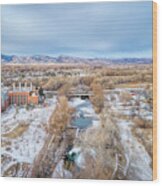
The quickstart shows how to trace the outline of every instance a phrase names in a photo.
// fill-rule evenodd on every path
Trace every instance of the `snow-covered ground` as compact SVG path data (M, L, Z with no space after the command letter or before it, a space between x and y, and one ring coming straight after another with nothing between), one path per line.
M119 129L120 133L121 142L125 152L125 157L127 162L124 169L125 170L125 174L129 180L152 180L152 169L151 165L152 159L149 155L145 148L132 133L131 130L134 125L134 124L131 120L127 119L116 118L116 122ZM133 114L137 115L137 116L149 121L152 120L152 111L149 104L145 102L147 100L146 99L142 94L143 89L135 90L137 91L128 102L124 103L122 101L120 98L122 92L127 92L131 91L127 89L118 89L118 91L114 92L115 91L110 92L106 97L107 102L109 107L115 112L121 115L128 116L132 116ZM139 101L139 105L135 105L135 104L138 100ZM111 99L113 94L113 99ZM138 95L140 94L141 96Z
M56 103L56 98L54 97L51 99L47 99L45 105L46 106L40 105L36 106L33 108L28 108L22 107L16 108L15 106L11 106L6 112L2 113L1 117L2 139L2 144L1 153L3 157L8 156L11 158L11 161L6 161L2 162L2 173L9 168L12 164L13 162L20 163L20 162L24 163L28 163L32 164L33 161L35 157L43 146L46 133L45 128L47 125L49 119L55 107ZM27 128L23 133L18 136L14 138L13 137L5 136L5 134L10 134L15 133L15 129L22 123L24 123L29 126Z
M60 160L57 165L52 175L52 178L72 178L72 173L64 168L64 161L62 160Z
M46 100L46 106L40 105L36 106L33 108L24 108L26 107L17 108L13 106L3 113L1 118L2 128L2 148L1 152L3 156L8 158L2 161L2 175L9 168L16 163L27 163L31 165L33 163L34 159L43 146L46 134L46 128L51 114L55 107L57 101L55 97L54 98ZM122 146L123 146L126 162L123 171L127 179L140 180L152 180L152 169L151 164L152 160L146 149L132 133L132 128L134 125L130 118L135 115L149 121L152 120L152 111L143 94L143 89L134 89L132 94L132 89L117 89L109 91L105 98L105 105L109 110L110 112L114 112L121 116L126 116L128 117L114 118L119 131L120 137ZM76 109L75 116L75 123L77 128L76 133L76 142L79 138L81 130L82 131L86 132L92 128L98 130L100 123L100 117L96 114L90 101L91 100L82 100L79 98L74 98L69 101L69 105ZM74 163L81 169L86 169L84 150L74 141L75 144L68 154L75 152L77 155ZM73 176L70 171L65 169L63 160L60 160L57 165L53 173L52 177L68 178L72 178ZM19 137L7 137L14 132L22 123L28 126L24 132ZM124 92L128 92L131 94L131 98L127 101L122 101L121 94ZM94 149L89 149L88 153L94 156L96 152L90 152Z
M145 147L141 144L140 144L136 138L132 135L131 130L132 122L122 120L117 123L120 131L121 142L123 146L125 151L125 155L127 162L125 168L125 172L127 176L130 180L152 180L152 168L150 167L151 163L151 158L145 149Z
M147 102L146 104L146 99L144 89L140 88L122 88L118 88L111 91L105 96L107 101L111 104L111 107L112 111L116 111L121 114L124 115L128 116L137 115L144 119L148 120L152 120L153 116L152 110L149 104ZM131 99L129 101L125 102L124 103L121 97L121 96L122 93L128 93L131 95ZM135 93L131 93L132 90Z

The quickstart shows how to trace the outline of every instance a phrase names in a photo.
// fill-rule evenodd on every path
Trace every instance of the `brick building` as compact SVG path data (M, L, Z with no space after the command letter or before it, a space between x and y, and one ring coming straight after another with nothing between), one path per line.
M7 89L3 87L1 87L1 111L5 111L8 107L9 106L9 102L8 89Z
M31 104L38 104L39 98L39 97L36 91L33 90L32 84L32 82L28 88L26 83L24 87L21 86L21 83L19 83L19 87L15 87L15 84L13 84L13 90L8 92L9 99L9 103L12 104L20 105Z

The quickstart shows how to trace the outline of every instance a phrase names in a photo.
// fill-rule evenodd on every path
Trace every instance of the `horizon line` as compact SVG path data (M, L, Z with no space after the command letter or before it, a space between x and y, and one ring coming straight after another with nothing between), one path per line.
M152 59L152 56L144 57L140 56L142 57L134 57L136 56L132 57L131 56L119 57L107 57L109 56L101 57L97 56L93 57L93 56L88 57L84 56L73 55L61 54L56 55L48 54L28 54L30 55L24 54L13 54L1 53L1 58L3 54L5 56L10 56L25 57L32 57L37 56L46 57L44 56L49 57L55 58L64 57L71 57L75 58L90 59L134 59L132 58L141 59Z

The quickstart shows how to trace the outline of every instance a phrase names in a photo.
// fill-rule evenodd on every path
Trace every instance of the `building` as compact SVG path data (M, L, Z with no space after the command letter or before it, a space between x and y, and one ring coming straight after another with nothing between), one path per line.
M8 89L3 87L1 87L1 111L5 111L8 107L9 106L9 102Z
M31 82L29 88L25 82L25 86L21 86L21 84L20 82L18 87L15 87L15 84L13 84L13 90L8 92L9 99L9 103L12 104L20 105L31 104L38 104L39 98L39 97L36 91L34 90L33 89L32 84Z

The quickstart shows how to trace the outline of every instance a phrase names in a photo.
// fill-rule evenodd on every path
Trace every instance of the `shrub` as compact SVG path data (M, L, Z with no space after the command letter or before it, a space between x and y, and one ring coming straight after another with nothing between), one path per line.
M142 118L136 118L138 117L134 118L133 122L135 123L136 127L143 128L152 128L152 121L148 121Z
M70 83L69 85L68 83L64 85L58 90L58 94L61 96L66 96L67 97L69 93L71 85L70 87Z
M49 132L58 132L58 133L64 130L69 123L71 119L72 114L74 111L74 109L70 107L69 107L67 98L64 96L60 96L58 100L58 102L56 107L50 119L49 124Z
M91 88L93 92L93 97L92 95L91 100L94 106L97 113L100 113L102 110L104 106L104 96L103 92L102 87L101 85L97 83L93 83L91 86Z
M127 92L122 92L121 94L121 98L122 102L126 102L130 101L131 97L131 94Z

